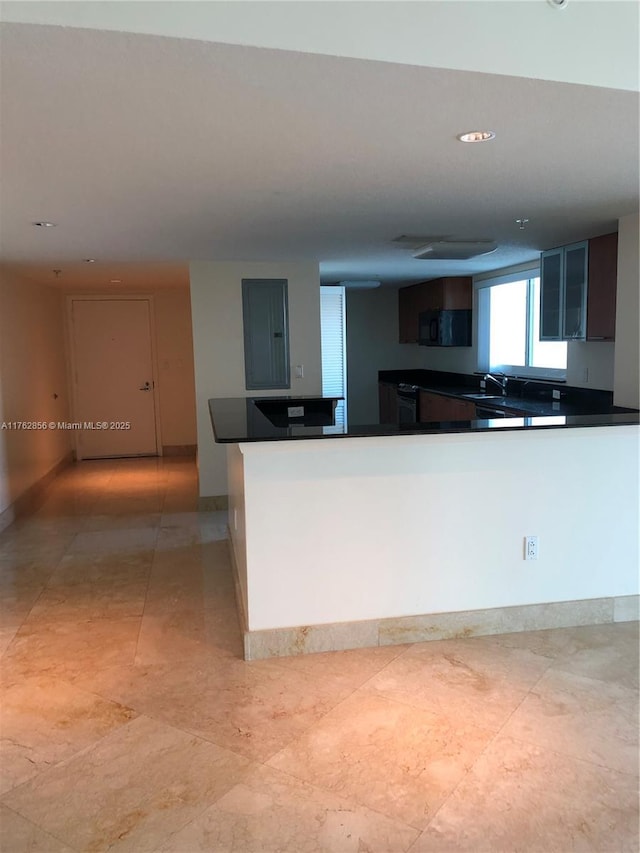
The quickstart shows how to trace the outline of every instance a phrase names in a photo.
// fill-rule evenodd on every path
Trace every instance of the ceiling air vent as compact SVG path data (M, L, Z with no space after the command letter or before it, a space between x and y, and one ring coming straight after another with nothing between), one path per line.
M496 252L497 244L493 241L456 241L442 240L427 243L420 246L413 256L417 259L432 260L454 260L461 261Z
M401 249L410 249L417 250L431 243L436 242L446 241L449 235L408 235L404 234L397 237L393 238L391 242Z

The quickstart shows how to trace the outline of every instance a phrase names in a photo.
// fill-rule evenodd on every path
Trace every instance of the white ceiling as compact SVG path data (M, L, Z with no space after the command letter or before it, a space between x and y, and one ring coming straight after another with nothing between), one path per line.
M53 269L62 269L57 284L102 286L111 278L157 274L160 264L180 283L188 260L319 260L323 281L364 278L396 283L498 268L532 259L542 249L615 230L618 218L638 209L638 96L630 91L532 79L119 32L4 23L1 36L1 259L33 278L54 283ZM498 241L498 252L471 262L419 261L390 242L402 233ZM488 127L498 134L492 143L465 146L455 140L457 132ZM34 228L31 222L44 219L58 223L55 229ZM530 220L524 232L514 222L523 216ZM97 258L97 264L83 265L83 258Z

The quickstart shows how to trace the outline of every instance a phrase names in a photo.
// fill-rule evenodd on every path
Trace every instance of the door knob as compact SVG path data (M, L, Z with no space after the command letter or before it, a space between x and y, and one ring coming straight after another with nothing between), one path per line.
M139 388L139 390L144 391L151 391L152 389L151 383L148 380L144 385Z

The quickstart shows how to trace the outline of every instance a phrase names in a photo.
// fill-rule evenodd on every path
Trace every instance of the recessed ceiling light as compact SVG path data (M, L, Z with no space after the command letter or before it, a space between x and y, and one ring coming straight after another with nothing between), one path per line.
M494 139L496 135L494 131L472 131L460 134L456 137L460 142L472 143L488 141Z
M85 263L95 263L96 261L96 259L90 258L84 260Z
M48 221L35 221L31 224L37 227L45 228L56 227L56 223L55 223Z

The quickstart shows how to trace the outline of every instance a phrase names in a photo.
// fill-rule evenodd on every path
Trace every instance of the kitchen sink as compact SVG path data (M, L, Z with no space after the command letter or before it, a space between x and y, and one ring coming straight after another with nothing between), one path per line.
M500 395L489 395L482 393L466 393L461 395L463 397L467 399L478 400L503 400L504 398Z

